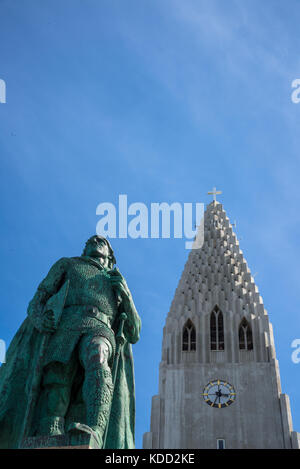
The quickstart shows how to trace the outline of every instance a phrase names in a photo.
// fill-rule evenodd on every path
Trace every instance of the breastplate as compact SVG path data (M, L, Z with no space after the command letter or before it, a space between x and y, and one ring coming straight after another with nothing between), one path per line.
M67 272L67 277L70 281L70 285L65 304L65 307L73 305L92 305L97 307L102 312L112 318L114 318L117 312L117 303L114 291L111 285L109 276L105 270L101 270L97 267L77 258L71 262Z

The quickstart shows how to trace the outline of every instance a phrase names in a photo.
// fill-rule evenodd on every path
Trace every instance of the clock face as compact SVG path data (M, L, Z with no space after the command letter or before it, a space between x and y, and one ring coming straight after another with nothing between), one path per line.
M205 387L202 395L206 403L212 407L218 408L222 408L227 407L234 402L236 395L235 391L233 386L226 381L220 380L215 380L209 382Z

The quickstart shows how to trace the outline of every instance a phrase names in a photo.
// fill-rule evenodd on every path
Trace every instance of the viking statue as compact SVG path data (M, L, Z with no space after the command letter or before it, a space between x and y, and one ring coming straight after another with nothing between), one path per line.
M26 438L47 436L51 437L66 435L76 446L76 439L86 435L93 436L98 448L134 448L135 391L134 386L133 361L131 345L138 341L141 323L124 277L114 266L116 262L110 243L102 236L93 236L87 242L81 257L62 258L53 265L45 279L41 282L28 308L28 315L12 341L6 355L6 363L0 367L0 448L21 448ZM124 342L117 342L121 336Z

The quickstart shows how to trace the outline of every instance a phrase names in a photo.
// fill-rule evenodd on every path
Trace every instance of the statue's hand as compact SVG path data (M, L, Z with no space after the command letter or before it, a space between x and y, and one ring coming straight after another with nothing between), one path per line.
M56 328L54 324L54 315L53 311L49 310L50 311L47 311L43 318L43 328L45 332L51 332L53 333L56 329Z
M49 310L45 314L41 315L35 317L33 321L35 327L42 333L52 333L56 330L54 326L54 317L53 312Z
M122 299L130 299L131 295L125 279L120 272L116 269L110 271L110 280L113 287L117 295L121 296Z

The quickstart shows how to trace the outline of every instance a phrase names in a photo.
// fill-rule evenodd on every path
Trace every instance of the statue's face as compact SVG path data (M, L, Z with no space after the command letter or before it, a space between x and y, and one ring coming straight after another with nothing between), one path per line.
M98 262L100 262L103 266L104 267L108 267L109 261L109 249L106 243L102 239L95 236L90 240L86 246L85 250L85 254L88 256L97 258Z

